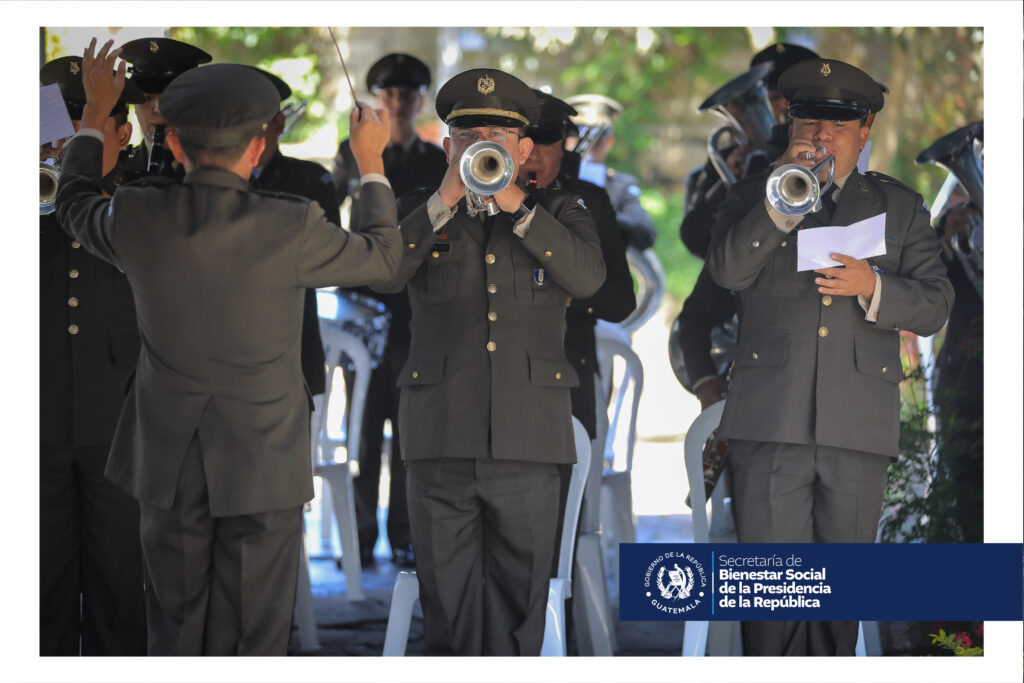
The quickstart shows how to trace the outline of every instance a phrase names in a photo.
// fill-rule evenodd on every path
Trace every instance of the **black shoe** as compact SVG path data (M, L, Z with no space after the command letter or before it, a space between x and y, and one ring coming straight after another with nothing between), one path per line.
M403 548L392 549L392 561L396 566L413 569L415 568L415 557L411 546L407 546Z

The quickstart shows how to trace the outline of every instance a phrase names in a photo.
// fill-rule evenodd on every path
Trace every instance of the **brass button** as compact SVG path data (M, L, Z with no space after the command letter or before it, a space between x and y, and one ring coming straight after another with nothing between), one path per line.
M556 380L560 380L562 377L562 373L560 372L556 372L555 374L555 378Z
M550 259L552 256L552 252L549 250L545 250L544 254L545 258L546 258Z
M71 324L68 328L69 333L73 335L77 335L79 332L79 326L75 324Z
M411 243L411 242L407 244L407 248L410 249L415 249L416 245L415 243Z
M75 240L71 242L71 247L74 249L78 249L81 247L81 243L79 241Z
M77 297L70 297L67 302L69 307L77 307L79 303L79 301Z
M780 244L781 247L783 247L787 246L787 241L783 240Z
M580 359L581 366L586 364L586 357Z
M487 316L489 320L493 322L497 320L497 315L495 312L491 311L492 312L489 312Z
M439 258L439 252L437 251L432 251L431 254L432 258L436 259Z
M496 343L493 341L489 341L491 342L488 342L486 347L488 351L492 352L496 350Z
M496 293L497 291L497 286L494 284L488 284L487 287L487 291L492 294Z
M492 264L496 261L494 254L488 253L485 257L485 262L488 264Z
M587 309L587 313L589 314L593 314L594 310L592 307L588 307Z
M822 298L822 303L826 306L830 306L832 302L832 299L830 295L824 295Z
M757 248L761 245L760 244L759 240L753 240L751 243L751 247L753 248Z
M79 271L76 269L71 269L69 272L69 277L73 279L75 279L79 277Z
M823 326L819 328L818 332L819 336L823 338L828 336L829 332L828 328L825 326Z
M888 369L887 366L882 366L881 368L881 372L883 373L887 373Z
M752 358L755 360L759 360L759 356L757 352L753 352L752 354Z
M412 378L414 379L418 379L419 375L418 371L413 371L412 374Z

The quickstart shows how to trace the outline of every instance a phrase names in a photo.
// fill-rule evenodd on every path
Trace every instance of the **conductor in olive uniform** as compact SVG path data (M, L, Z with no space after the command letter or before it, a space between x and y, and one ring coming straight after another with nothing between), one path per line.
M367 391L358 458L360 475L353 480L359 546L363 567L374 562L373 550L378 538L377 512L385 420L392 423L388 508L385 525L394 563L409 568L416 565L411 544L405 482L405 468L401 458L401 439L397 429L399 393L396 383L409 353L411 312L406 291L384 294L363 287L360 292L381 301L391 314L386 348L379 366L373 370ZM443 149L418 138L415 125L431 81L430 69L422 61L408 54L393 53L385 56L372 65L367 75L367 88L376 96L378 105L389 110L391 135L383 155L384 172L398 197L420 188L435 186L449 166ZM359 191L358 173L348 140L341 143L335 162L334 176L340 202L348 195L353 198L351 216L357 216ZM346 369L346 387L352 387L351 373Z
M263 133L266 145L250 181L253 188L257 190L286 193L306 198L317 203L331 223L340 225L339 210L330 173L318 163L285 156L280 152L279 139L284 132L285 114L279 110L268 123ZM303 375L312 395L324 394L325 388L325 356L320 331L315 288L307 288L304 299L301 345L301 361ZM292 90L283 80L268 72L256 69L271 81L283 102L291 96Z
M40 655L143 655L146 649L142 551L139 538L139 510L137 502L106 479L103 473L129 376L136 363L140 346L131 291L126 277L115 268L87 252L80 243L63 232L52 212L40 217ZM130 138L132 127L128 120L128 104L142 102L145 96L135 87L126 87L105 120L101 188L111 195L123 178L117 155ZM73 123L81 121L85 98L81 77L82 57L61 57L42 66L39 80L45 85L57 83Z
M719 285L740 292L743 317L731 386L719 433L730 443L729 466L733 482L737 528L740 542L874 542L889 461L898 456L901 365L898 340L901 329L928 336L944 325L954 296L922 196L888 176L872 172L862 175L856 170L857 157L869 134L865 119L883 106L882 92L874 80L857 68L836 60L812 59L791 67L780 77L779 89L788 100L792 124L789 147L779 162L813 166L806 157L819 145L835 156L835 187L823 193L822 210L802 216L785 217L765 200L766 173L741 181L731 188L713 230L706 268ZM852 655L857 637L857 622L752 622L744 624L744 652L765 655ZM796 251L802 228L824 225L848 225L884 213L886 254L858 260L839 253L831 257L843 266L802 272L796 271Z
M470 145L480 140L494 143L510 155L514 173L534 146L523 130L538 117L538 102L529 88L515 77L494 69L474 69L455 76L437 93L436 110L451 131L444 144L450 163L438 190L400 222L406 256L392 292L407 283L412 311L412 345L399 381L402 388L399 423L406 465L411 527L424 617L425 651L429 654L538 655L541 646L558 511L559 483L557 464L575 462L570 393L579 380L563 349L568 298L593 296L606 276L594 222L572 194L553 197L543 205L513 182L493 195L496 215L469 214L458 164Z
M173 79L185 72L212 60L212 56L200 49L184 42L162 37L132 39L121 47L121 56L129 65L127 73L131 82L145 92L145 101L134 108L142 136L143 144L126 150L124 157L135 178L144 175L162 175L180 180L184 175L184 169L176 163L165 142L166 122L158 107L160 96Z
M174 130L167 142L188 173L181 186L163 178L119 189L115 202L102 197L97 190L102 119L123 87L124 64L113 78L109 41L93 58L94 41L84 56L83 77L88 98L79 134L69 143L56 207L63 227L91 251L123 270L133 290L143 347L115 435L105 475L140 501L142 542L148 581L149 654L285 654L290 625L301 537L301 505L313 496L309 435L310 396L301 375L300 338L305 288L329 285L354 285L393 278L401 255L393 198L384 178L365 177L364 235L348 234L324 218L323 209L305 198L254 193L247 181L264 148L263 127L279 109L279 94L263 75L243 65L215 64L180 75L162 94L160 109ZM353 114L354 146L364 172L380 174L387 120L364 107L360 121Z

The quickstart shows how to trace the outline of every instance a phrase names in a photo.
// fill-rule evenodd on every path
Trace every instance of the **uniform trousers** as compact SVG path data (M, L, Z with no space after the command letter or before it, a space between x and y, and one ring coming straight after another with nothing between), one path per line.
M425 653L429 655L539 655L543 639L546 605L558 512L559 474L555 464L485 459L446 458L407 461L407 482L412 538L416 552L421 604L424 617Z
M139 506L134 499L114 486L103 474L109 450L107 446L83 447L43 447L40 453L40 655L144 655L146 651L145 612L142 551L139 536Z
M286 655L295 595L301 534L301 507L238 516L210 517L207 485L199 439L194 436L184 459L170 511L140 503L142 539L148 585L146 599L150 655Z
M882 455L832 447L749 441L730 439L727 461L733 486L733 508L740 542L757 543L870 543L875 542L890 458ZM743 623L744 655L778 656L783 655L855 655L858 621L812 621L806 622L760 621Z

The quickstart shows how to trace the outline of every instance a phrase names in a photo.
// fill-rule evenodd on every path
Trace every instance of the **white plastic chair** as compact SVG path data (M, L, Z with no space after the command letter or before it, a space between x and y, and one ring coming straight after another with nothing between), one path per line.
M612 413L605 441L604 460L599 504L601 524L601 537L604 557L612 557L605 567L606 573L615 584L618 567L618 544L635 542L635 520L632 507L631 473L636 437L638 411L644 380L642 363L627 340L608 333L608 328L603 327L597 334L597 350L600 368L610 376L614 367L614 358L621 358L625 364L625 370L612 401ZM621 432L623 421L626 426L625 453L624 463L615 451L616 434ZM627 395L631 392L632 396L627 413L623 410Z
M317 420L317 441L322 459L314 466L314 474L321 477L328 485L331 495L331 507L337 522L342 551L341 561L346 580L346 593L349 601L365 600L361 577L361 570L351 473L348 460L340 461L333 460L337 448L345 445L349 460L357 457L362 419L372 366L370 354L362 340L339 327L333 320L320 319L320 328L328 365L325 394L327 401ZM354 386L348 408L344 440L333 437L327 427L333 401L344 400L344 393L333 381L336 368L343 352L351 358L355 368ZM328 515L322 514L322 524L327 523Z
M572 596L571 577L577 523L591 457L589 436L580 422L572 418L578 463L573 466L562 528L557 576L550 579L545 619L545 628L541 652L541 656L566 656L564 604L565 600ZM397 575L390 608L382 656L405 656L414 605L419 599L419 583L415 572L401 572Z
M724 493L727 489L727 471L723 471L711 495L711 519L708 518L703 471L703 446L709 436L719 425L725 406L724 399L701 412L687 431L684 443L684 459L690 495L695 543L722 542L733 542L737 540L730 506L725 504ZM740 622L728 622L686 621L684 631L682 656L705 656L705 651L712 656L728 655L742 656L742 640ZM881 644L877 622L860 622L856 652L856 656L881 655Z
M724 518L732 517L724 503L727 472L723 472L712 493L712 516L710 522L708 517L703 468L703 447L710 434L718 427L726 402L721 400L700 413L686 432L684 443L684 460L692 510L694 543L710 543L712 526L717 530L715 542L736 542L735 532L729 537L728 530L733 525ZM712 655L742 655L742 639L740 633L740 622L685 621L682 656L704 656L706 651Z

